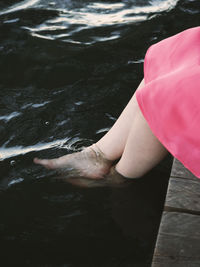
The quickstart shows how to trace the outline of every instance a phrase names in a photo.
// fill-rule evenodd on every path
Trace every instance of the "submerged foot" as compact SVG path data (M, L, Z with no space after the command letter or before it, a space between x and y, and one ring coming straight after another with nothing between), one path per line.
M104 177L109 171L112 165L112 161L106 159L106 158L102 151L100 151L98 147L94 143L94 145L84 149L80 152L75 153L66 155L59 158L53 159L41 159L35 158L33 163L39 164L43 166L48 169L54 169L61 173L61 174L65 175L69 177L84 177L94 179L99 179Z
M92 188L93 187L123 187L131 184L135 179L130 178L126 178L116 171L115 166L112 166L110 169L109 173L102 179L92 179L77 177L75 179L73 178L69 178L66 180L67 182L80 187Z

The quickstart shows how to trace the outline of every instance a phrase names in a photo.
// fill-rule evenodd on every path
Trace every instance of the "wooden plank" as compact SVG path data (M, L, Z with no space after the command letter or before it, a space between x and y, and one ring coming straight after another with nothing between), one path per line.
M170 178L168 188L165 204L158 235L152 263L152 267L200 267L200 179L197 178L176 159L174 159Z
M200 179L192 180L183 179L177 178L171 178L169 182L166 200L164 210L167 211L179 210L181 212L191 213L200 215Z
M174 158L171 174L170 176L173 177L178 177L188 179L194 180L199 179L194 175L186 168L184 166L180 161L175 158Z
M200 216L189 214L174 212L163 212L163 214L158 237L156 244L152 266L153 267L195 267L200 266Z

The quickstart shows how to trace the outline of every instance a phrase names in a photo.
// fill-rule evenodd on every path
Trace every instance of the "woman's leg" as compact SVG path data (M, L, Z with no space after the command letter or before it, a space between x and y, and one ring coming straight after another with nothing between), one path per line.
M133 100L133 104L135 101L135 116L132 122L132 125L130 130L128 136L124 150L120 159L115 168L117 172L126 177L133 178L141 177L155 166L167 155L167 151L164 147L155 136L152 132L148 124L144 118L142 113L137 103L136 97L134 95Z
M132 126L132 123L135 117L138 106L136 102L135 101L135 93L115 123L109 131L96 143L100 150L104 153L106 158L113 161L121 157L122 153L123 153L129 132ZM142 80L142 81L138 87L137 90L142 87L144 86L144 80Z
M131 126L131 121L133 121L136 111L137 107L133 96L113 126L106 135L101 138L97 143L86 149L81 152L71 154L55 159L50 160L46 159L41 159L35 158L34 162L43 166L49 169L59 169L65 173L69 172L71 176L76 176L80 175L92 178L100 178L107 174L112 166L112 162L120 158L122 154L125 147L126 142ZM142 81L139 86L138 89L144 85L144 81Z
M59 169L70 176L82 176L95 179L104 177L109 171L112 165L112 162L121 157L121 158L116 167L118 173L126 177L140 177L158 163L167 153L165 148L160 143L152 133L140 110L134 93L134 95L118 119L108 133L104 136L95 144L90 147L83 150L83 151L61 157L57 159L48 160L34 159L35 164L40 164L49 169ZM143 87L143 81L142 81L138 88Z

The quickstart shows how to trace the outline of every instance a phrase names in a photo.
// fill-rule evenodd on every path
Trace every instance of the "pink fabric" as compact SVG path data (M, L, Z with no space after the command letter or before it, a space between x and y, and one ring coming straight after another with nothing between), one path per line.
M184 31L176 35L166 39L150 47L146 53L144 65L144 74L145 86L136 92L136 97L141 110L151 129L154 134L173 156L180 160L193 174L200 178L200 27L196 27Z

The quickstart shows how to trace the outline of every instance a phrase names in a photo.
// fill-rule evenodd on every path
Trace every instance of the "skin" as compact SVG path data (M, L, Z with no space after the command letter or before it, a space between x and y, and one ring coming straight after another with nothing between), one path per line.
M57 169L67 181L73 184L88 187L98 186L113 185L121 185L132 179L141 177L155 166L166 156L168 152L155 136L152 132L141 111L138 105L135 94L134 94L116 122L110 130L96 143L80 152L78 152L54 159L41 159L35 158L34 163L39 164L48 169ZM137 89L138 90L144 86L144 81L142 81ZM117 164L115 165L116 160L118 160Z

